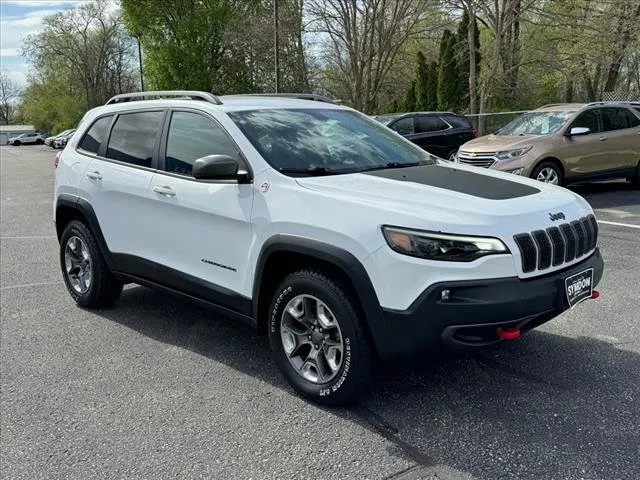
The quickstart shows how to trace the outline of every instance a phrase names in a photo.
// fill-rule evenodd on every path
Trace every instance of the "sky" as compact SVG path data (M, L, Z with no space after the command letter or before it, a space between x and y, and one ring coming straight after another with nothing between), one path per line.
M23 87L26 82L26 74L29 69L26 59L20 55L23 37L38 32L42 29L42 19L48 15L77 6L83 0L0 0L0 68L7 72L11 79Z

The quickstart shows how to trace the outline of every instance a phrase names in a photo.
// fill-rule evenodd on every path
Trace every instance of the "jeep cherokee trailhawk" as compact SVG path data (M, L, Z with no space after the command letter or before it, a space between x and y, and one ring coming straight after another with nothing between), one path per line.
M597 224L589 204L569 190L513 175L444 162L361 113L313 95L283 96L216 96L204 92L177 91L119 95L85 115L75 135L56 159L54 211L63 277L73 299L82 307L97 308L114 304L125 283L133 282L181 296L252 324L268 334L274 358L286 378L301 395L333 406L353 400L370 384L377 361L412 354L442 344L466 348L480 347L519 336L585 299L598 296L594 288L602 276L603 262L597 246Z

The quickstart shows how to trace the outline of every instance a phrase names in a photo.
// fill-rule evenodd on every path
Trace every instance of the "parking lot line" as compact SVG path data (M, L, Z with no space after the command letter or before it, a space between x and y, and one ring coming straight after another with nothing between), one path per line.
M56 236L54 235L45 235L43 236L2 236L1 235L0 240L11 239L43 239L56 238Z
M52 281L50 282L31 283L27 284L15 285L1 287L0 290L7 290L20 288L24 288L36 286L56 285L62 282L58 281Z
M640 225L636 225L623 223L607 221L599 220L598 221L599 224L604 224L618 226L626 227L631 228L640 229Z

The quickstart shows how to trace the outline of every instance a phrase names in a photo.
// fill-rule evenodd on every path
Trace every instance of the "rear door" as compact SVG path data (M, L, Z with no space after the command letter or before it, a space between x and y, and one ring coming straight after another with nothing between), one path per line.
M151 189L153 197L151 217L157 237L148 251L151 260L157 263L166 274L163 281L171 286L238 311L242 311L243 297L250 297L247 256L252 242L251 212L253 200L253 185L232 180L197 180L192 175L192 165L198 158L215 154L229 155L242 161L239 148L219 123L212 117L200 111L188 109L174 109L168 121L161 147L159 170L152 176Z
M636 165L640 157L640 121L627 107L608 107L599 109L603 127L599 140L602 145L600 149L600 161L598 166L601 171L613 174L618 172L622 175L628 174Z
M455 136L452 135L452 127L437 115L416 115L416 132L411 140L425 150L434 155L444 158L448 158L451 152L457 149Z
M119 269L125 271L138 271L159 233L152 220L152 199L150 193L150 185L157 160L157 152L165 114L164 110L149 110L124 113L98 118L78 144L78 152L90 158L80 184L81 196L86 197L95 212L108 248L112 253Z

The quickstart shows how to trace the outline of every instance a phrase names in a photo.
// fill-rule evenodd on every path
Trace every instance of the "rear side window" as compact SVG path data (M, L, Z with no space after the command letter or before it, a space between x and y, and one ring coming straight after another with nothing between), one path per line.
M191 175L193 163L198 159L209 155L220 154L236 157L239 153L234 143L220 126L209 118L195 112L173 112L167 139L165 170L172 173Z
M587 110L581 114L575 119L570 128L580 127L589 128L591 133L596 133L600 131L598 120L595 110Z
M418 116L416 129L417 133L424 133L444 130L449 128L449 125L443 121L440 117L436 116L428 116Z
M447 115L442 117L444 120L455 128L461 128L472 129L471 125L468 119L464 117L452 115Z
M402 118L393 123L390 128L402 135L411 134L415 133L414 124L414 117L408 117Z
M600 110L603 124L603 131L611 131L630 128L639 124L633 122L638 119L626 108L604 108Z
M164 112L159 111L141 112L123 114L118 116L111 133L106 154L107 158L143 167L151 167L156 142L161 131Z
M97 154L102 143L108 135L108 129L112 121L113 116L100 117L95 121L79 143L77 147L89 153Z

